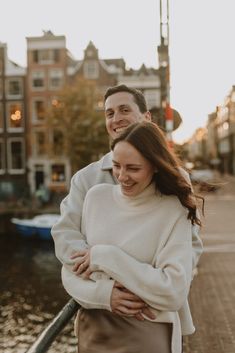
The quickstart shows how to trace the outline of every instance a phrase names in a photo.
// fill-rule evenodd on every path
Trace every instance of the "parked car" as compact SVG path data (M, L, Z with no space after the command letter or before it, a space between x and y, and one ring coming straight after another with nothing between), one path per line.
M214 172L212 170L208 169L193 169L190 174L191 180L197 182L212 182L214 178Z
M216 186L215 180L214 171L210 169L194 169L190 171L190 176L192 183L192 184L200 186L199 187L199 191L204 191L208 192L215 191L219 188L217 184Z

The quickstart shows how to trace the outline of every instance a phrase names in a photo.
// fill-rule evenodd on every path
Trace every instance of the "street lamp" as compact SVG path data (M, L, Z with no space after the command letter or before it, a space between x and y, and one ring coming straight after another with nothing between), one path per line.
M161 108L164 113L165 121L165 128L167 140L172 144L172 132L174 129L174 114L170 104L170 71L169 48L169 0L160 0L160 46L158 46L159 69L160 73L161 89Z

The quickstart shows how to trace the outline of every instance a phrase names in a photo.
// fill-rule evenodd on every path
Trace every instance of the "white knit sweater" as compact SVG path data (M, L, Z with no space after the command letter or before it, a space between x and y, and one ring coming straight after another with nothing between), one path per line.
M141 194L134 197L127 197L122 194L119 185L101 184L93 187L87 193L84 204L82 220L82 231L91 247L91 268L94 272L91 280L85 280L72 274L64 266L62 272L62 278L65 289L73 297L85 308L97 308L111 310L110 301L114 280L118 281L131 291L140 297L151 306L156 317L155 322L169 322L173 324L172 353L181 353L181 334L188 334L194 331L191 317L187 302L187 298L191 281L192 259L191 223L187 218L187 211L180 203L177 197L161 195L157 193L153 184L146 188ZM187 308L184 312L184 322L180 322L178 311L183 307Z

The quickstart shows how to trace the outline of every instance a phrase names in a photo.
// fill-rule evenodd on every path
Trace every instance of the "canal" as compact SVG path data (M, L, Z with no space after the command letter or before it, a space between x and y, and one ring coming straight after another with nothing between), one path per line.
M61 309L69 299L61 284L60 275L61 266L54 254L54 246L53 241L40 241L25 239L18 235L14 234L0 234L0 342L0 353L25 353L41 332ZM76 339L73 333L73 319L49 349L48 353L76 353Z

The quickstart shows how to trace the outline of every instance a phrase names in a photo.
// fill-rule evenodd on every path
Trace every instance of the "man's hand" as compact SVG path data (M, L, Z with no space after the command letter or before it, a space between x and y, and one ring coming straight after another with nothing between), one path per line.
M74 252L70 258L73 259L77 259L72 269L73 271L77 276L82 275L83 278L87 278L87 280L92 272L90 268L90 249L87 249L85 250Z
M151 319L155 319L155 316L151 311L148 305L140 298L125 288L124 286L117 282L115 282L112 293L111 298L111 308L113 312L119 315L124 316L134 316L137 320L142 321L144 320L143 314L144 314Z
M145 320L143 314L154 321L155 317L150 308L143 300L127 289L121 284L115 281L115 282L111 296L111 307L113 312L122 316L135 316L136 319L141 321ZM90 248L85 250L79 251L72 253L71 259L77 259L74 265L72 270L77 276L81 275L85 279L89 279L89 277L92 272L90 268Z

